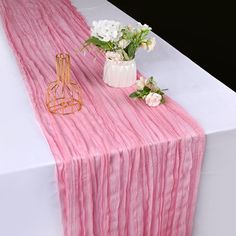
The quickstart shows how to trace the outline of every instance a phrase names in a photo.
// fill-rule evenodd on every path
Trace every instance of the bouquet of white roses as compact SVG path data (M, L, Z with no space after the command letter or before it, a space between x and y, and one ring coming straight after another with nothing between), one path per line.
M131 26L123 26L120 22L114 21L104 20L99 21L93 21L93 27L91 31L91 37L85 41L85 47L90 45L94 45L106 53L106 58L117 61L128 61L134 59L136 51L141 47L147 50L147 51L151 51L154 47L156 43L155 38L148 38L148 34L150 33L151 29L147 24L142 25L139 22L137 27L135 28Z

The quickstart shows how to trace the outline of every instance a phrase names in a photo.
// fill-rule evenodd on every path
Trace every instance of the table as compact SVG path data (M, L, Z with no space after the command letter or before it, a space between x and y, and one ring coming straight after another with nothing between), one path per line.
M235 219L236 205L236 190L235 186L236 175L236 94L159 37L153 34L157 39L157 48L149 54L140 51L137 56L137 66L146 75L153 75L158 78L160 87L169 89L168 94L186 109L203 127L207 136L206 152L201 175L201 180L193 233L194 236L211 236L236 235ZM61 214L59 204L55 163L49 147L37 122L20 72L3 30L0 25L0 54L1 88L0 99L1 103L0 130L0 235L9 236L62 236ZM86 18L90 25L93 20L106 19L112 19L127 23L135 24L137 22L105 0L73 0L72 2ZM157 13L162 9L157 9Z

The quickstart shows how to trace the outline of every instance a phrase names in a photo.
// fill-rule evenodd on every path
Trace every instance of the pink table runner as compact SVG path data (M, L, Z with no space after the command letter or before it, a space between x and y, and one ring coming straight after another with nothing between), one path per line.
M74 52L89 35L89 29L85 21L68 0L0 0L0 12L6 32L21 69L38 120L42 128L56 160L64 229L64 236L95 235L131 235L186 236L191 235L200 171L204 148L204 133L197 123L177 104L168 97L166 104L152 109L139 101L130 100L128 96L132 89L116 89L106 86L102 80L102 74L104 59L102 55L98 55L95 63L93 51L85 56ZM72 78L80 84L84 92L83 97L84 105L81 111L73 115L65 116L52 115L47 110L45 104L45 93L48 83L56 79L55 74L55 55L59 52L69 52L72 57Z

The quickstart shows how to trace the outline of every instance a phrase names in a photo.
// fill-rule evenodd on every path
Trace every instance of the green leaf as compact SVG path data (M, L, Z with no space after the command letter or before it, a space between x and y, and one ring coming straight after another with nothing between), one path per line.
M137 47L132 41L125 50L127 53L130 59L132 59L136 56L135 55L137 49Z
M156 88L158 89L154 90L155 93L161 94L162 90L161 92L160 88Z
M85 41L85 45L90 45L92 44L104 50L105 51L109 51L114 49L114 44L110 42L106 42L101 40L97 38L92 36L93 37L91 37L87 40Z
M122 54L125 60L127 61L131 60L130 59L128 55L125 51L126 50L122 50Z
M153 76L152 75L149 79L150 82L154 83L155 81Z
M143 89L143 91L146 93L148 93L152 90L150 88L145 86Z
M161 104L164 104L165 103L165 99L163 95L161 101Z
M136 91L132 93L128 96L131 98L135 98L139 97L138 92L137 93Z

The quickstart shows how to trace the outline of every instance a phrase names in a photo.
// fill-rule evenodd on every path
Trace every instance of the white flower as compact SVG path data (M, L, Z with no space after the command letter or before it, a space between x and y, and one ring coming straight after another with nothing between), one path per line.
M142 49L146 50L148 49L147 43L146 42L142 42L140 46L142 47L140 48L144 48Z
M149 88L153 91L157 89L158 88L156 82L153 77L151 77L145 80L145 86Z
M121 39L118 44L119 47L123 49L127 47L128 46L130 42L128 40L122 39Z
M140 79L136 81L137 90L143 90L144 86L145 88L145 83L146 81L144 77L140 77Z
M127 28L130 32L134 32L135 30L135 29L132 25L128 25Z
M150 27L146 24L142 25L139 21L138 23L138 30L141 31L150 31L153 29Z
M106 58L110 60L117 61L122 61L124 59L121 53L117 52L108 51L107 53L106 51Z
M116 21L102 20L98 21L93 21L93 27L91 30L91 36L93 36L101 40L102 41L109 42L107 41L115 42L119 41L122 35L122 31L121 33L122 28L121 23Z
M151 92L152 93L150 93L145 97L145 101L148 106L152 106L152 107L160 105L162 98L163 97L159 94Z
M156 40L154 37L147 40L148 41L143 41L140 46L141 47L145 50L147 50L149 52L153 50L156 44Z
M153 50L156 44L156 39L153 37L151 38L147 41L147 51L149 52Z

